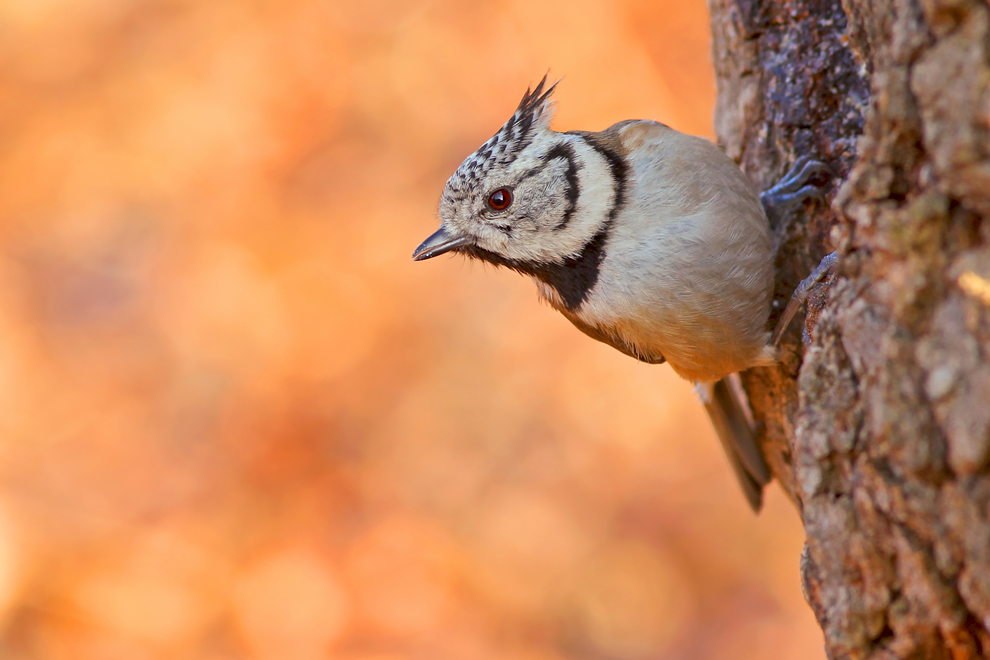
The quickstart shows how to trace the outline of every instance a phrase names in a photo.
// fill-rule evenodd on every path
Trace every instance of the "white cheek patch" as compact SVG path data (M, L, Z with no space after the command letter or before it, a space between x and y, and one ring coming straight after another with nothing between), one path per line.
M464 177L455 172L441 202L441 217L445 226L454 232L473 238L476 246L510 261L539 265L562 264L582 253L596 235L605 229L619 196L617 181L607 157L581 136L544 131L532 137L532 141L504 171L489 173L488 177L474 184L474 189L468 189ZM496 213L486 207L487 194L501 187L509 189L515 198L505 213Z
M575 156L575 162L577 166L576 179L571 185L576 184L575 206L565 226L560 227L553 223L541 227L538 243L538 253L543 260L560 262L569 257L577 256L598 232L604 229L617 200L617 182L605 157L578 136L565 136L569 141ZM557 193L562 202L566 192L562 190Z

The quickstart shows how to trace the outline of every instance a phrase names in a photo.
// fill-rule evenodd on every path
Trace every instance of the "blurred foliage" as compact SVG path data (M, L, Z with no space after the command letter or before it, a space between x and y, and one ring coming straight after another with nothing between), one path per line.
M506 120L527 85L547 72L560 77L558 127L597 130L629 117L656 118L691 133L709 135L713 96L705 5L674 0L333 1L317 0L0 0L0 657L15 659L482 659L822 658L820 633L800 594L797 568L802 539L797 515L775 488L761 517L751 517L688 386L664 367L644 366L586 338L538 303L529 281L452 258L414 265L410 251L436 227L435 203L450 171Z

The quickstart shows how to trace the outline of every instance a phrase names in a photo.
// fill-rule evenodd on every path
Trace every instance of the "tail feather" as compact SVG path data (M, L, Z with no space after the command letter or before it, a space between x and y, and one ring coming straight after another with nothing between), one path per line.
M763 486L770 482L771 475L756 440L754 429L746 414L738 394L726 377L714 383L698 383L698 390L718 438L748 502L755 512L759 511L762 505L762 494Z

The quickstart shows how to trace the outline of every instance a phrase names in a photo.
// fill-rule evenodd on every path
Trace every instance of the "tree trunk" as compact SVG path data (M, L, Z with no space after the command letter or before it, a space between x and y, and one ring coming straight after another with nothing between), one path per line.
M801 569L807 597L823 629L829 658L977 658L990 656L990 161L990 7L981 0L710 0L718 86L716 129L722 145L764 189L777 180L799 156L812 155L830 164L837 174L829 205L809 206L803 214L776 222L780 240L776 304L779 312L796 284L833 248L842 256L837 275L813 296L803 330L795 326L786 337L782 365L742 374L773 472L800 512L808 535Z

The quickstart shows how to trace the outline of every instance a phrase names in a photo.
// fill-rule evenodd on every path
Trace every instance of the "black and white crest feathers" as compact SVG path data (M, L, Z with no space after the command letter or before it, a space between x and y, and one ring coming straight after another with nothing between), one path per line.
M528 87L513 117L519 122L531 125L544 123L549 124L553 114L553 105L551 98L559 81L555 82L544 90L547 83L547 73L532 92Z
M500 156L514 156L526 148L531 142L534 129L548 129L553 116L553 105L551 98L557 84L556 82L548 87L546 74L533 91L528 88L514 114L491 140L479 151L479 156L489 143L494 142L493 146Z
M547 75L532 89L527 89L515 112L496 134L481 146L475 153L468 157L458 170L449 185L449 191L456 196L462 186L467 188L484 179L493 168L509 163L531 144L535 132L539 130L548 130L552 120L554 105L551 98L558 82L547 87ZM461 179L461 186L456 180Z
M448 182L441 200L441 215L452 228L472 237L471 243L456 250L462 254L529 275L553 289L558 306L573 311L580 307L596 285L611 227L626 198L626 170L621 156L605 141L589 133L554 134L550 126L553 115L552 95L557 83L548 86L546 76L534 87L527 90L513 114L493 137L465 160ZM522 206L498 223L479 220L486 207L479 201L501 185L511 188ZM601 193L586 200L578 219L581 190L589 181L600 182ZM514 232L521 224L530 238L521 242ZM538 210L526 208L524 200L542 199ZM542 187L527 189L530 181L544 176ZM494 238L484 238L486 232L502 232ZM560 204L550 197L552 189Z

